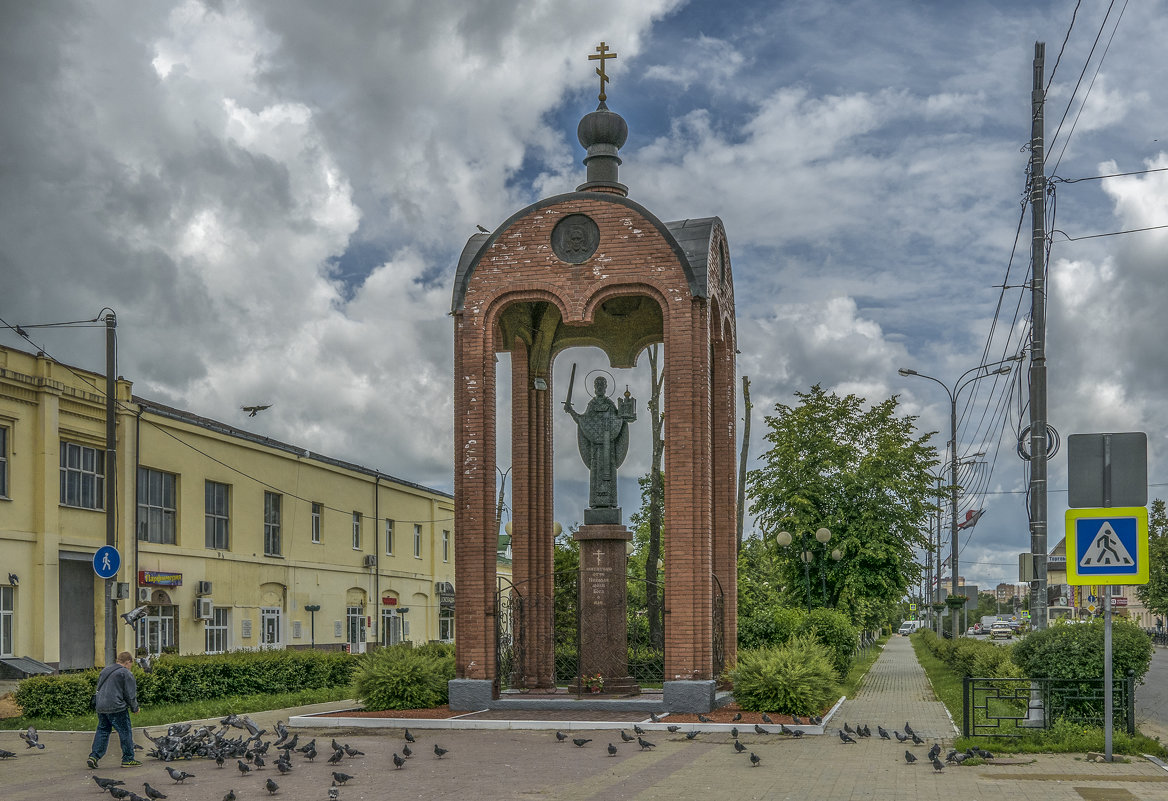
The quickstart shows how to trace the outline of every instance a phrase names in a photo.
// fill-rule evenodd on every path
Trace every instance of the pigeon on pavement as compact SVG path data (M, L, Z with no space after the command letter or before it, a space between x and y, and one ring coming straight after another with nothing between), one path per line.
M228 793L223 797L223 801L236 801L236 796L233 789L229 789Z
M855 734L855 731L850 727L846 721L843 726L843 731L848 734Z
M578 747L582 747L593 740L589 738L573 738L573 743Z
M732 739L738 739L739 735L739 731L738 731L737 727L732 727L730 732Z
M39 734L34 726L30 725L26 730L19 733L19 737L26 742L26 748L36 748L42 750L46 747L44 744L39 742Z
M253 768L245 762L241 760L237 760L238 768L242 775L247 775Z
M399 756L397 753L393 753L392 760L395 766L395 769L401 769L404 765L406 761L403 757Z
M616 756L618 748L614 744L610 743L607 746L608 756Z
M906 721L904 728L905 733L911 737L915 733L911 726L909 722Z
M561 731L557 730L555 733L555 735L557 742L563 742L567 739L567 735Z
M148 782L144 782L144 786L147 797L156 801L167 798L167 795L150 786Z
M186 771L176 770L168 766L165 769L172 779L176 782L182 784L185 779L194 777L196 774L187 773Z
M890 738L889 732L880 725L879 724L877 728L880 739L889 740Z
M434 750L435 756L440 759L446 754L448 753L448 749L442 748L435 743Z
M755 733L761 735L765 735L769 733L768 731L757 724L754 724Z
M676 733L680 729L680 725L668 725L667 730L671 733Z
M907 736L903 735L898 731L894 730L893 734L894 734L897 740L902 743L908 741L910 738Z
M911 736L912 742L916 745L920 745L924 744L924 740L922 739L914 732Z
M403 744L402 755L408 759L412 757L413 753L412 749L410 748L408 743L404 745Z
M265 787L270 795L274 794L279 788L276 782L269 778L265 781Z
M660 722L660 720L657 715L653 712L651 710L650 714L650 718L652 722L656 723Z
M340 772L332 772L332 776L337 785L344 785L353 778L353 776Z
M917 761L917 757L910 751L906 750L904 754L905 759L906 763L911 764Z
M16 757L16 753L2 749L0 749L0 759L5 759L12 758Z
M634 732L638 735L642 735L646 732L638 725L634 724L633 728Z
M856 740L846 734L840 729L839 735L841 742L845 744L855 744Z
M408 729L404 729L404 738L406 742L413 743L415 742L415 738Z
M944 769L944 764L937 758L935 756L932 760L932 764L936 772L940 772Z
M687 740L692 740L696 738L700 734L700 730L694 729L685 734Z
M655 747L656 745L638 736L637 740L638 744L642 750L650 749Z
M124 781L108 778L99 777L95 775L92 778L95 783L103 790L108 790L109 787L114 786L125 785Z
M633 736L627 734L623 729L619 731L622 741L627 742L631 742L637 739Z
M736 738L733 744L734 748L737 753L741 753L745 751L746 747L741 744Z
M750 752L750 758L751 766L755 767L759 765L761 760L754 752Z

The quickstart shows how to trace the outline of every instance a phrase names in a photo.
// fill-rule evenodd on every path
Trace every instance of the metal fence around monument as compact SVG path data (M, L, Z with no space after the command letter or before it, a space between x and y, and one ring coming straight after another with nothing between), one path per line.
M498 577L495 598L496 641L496 692L514 689L521 690L526 657L523 634L532 624L531 616L537 613L527 591L531 580L513 583L504 577ZM660 686L664 680L664 656L663 627L659 636L651 638L647 606L648 593L657 593L658 609L664 609L664 587L659 582L631 579L628 583L627 641L625 645L629 675L642 686ZM552 575L553 599L552 621L555 682L557 686L579 690L582 673L579 639L580 624L579 579L576 569L558 571ZM621 643L611 643L611 647L620 649Z
M962 734L968 737L1019 737L1034 729L1049 728L1058 720L1063 719L1083 725L1102 726L1104 722L1104 684L1102 679L1087 680L967 677L963 679ZM1135 733L1135 685L1134 672L1130 671L1126 677L1115 679L1113 690L1113 725L1131 734Z

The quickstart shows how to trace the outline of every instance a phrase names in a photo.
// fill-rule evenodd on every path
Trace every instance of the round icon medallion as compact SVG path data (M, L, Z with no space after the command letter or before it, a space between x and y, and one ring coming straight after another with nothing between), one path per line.
M576 264L582 263L592 256L598 248L600 235L597 224L589 217L583 214L571 214L561 219L554 227L551 236L552 250L558 258L567 263Z

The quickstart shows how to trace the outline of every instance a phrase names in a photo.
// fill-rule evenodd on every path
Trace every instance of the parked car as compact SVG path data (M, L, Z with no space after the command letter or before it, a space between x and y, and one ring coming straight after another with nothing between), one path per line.
M993 624L990 634L991 639L1003 638L1012 639L1014 635L1014 630L1008 622L1002 621Z

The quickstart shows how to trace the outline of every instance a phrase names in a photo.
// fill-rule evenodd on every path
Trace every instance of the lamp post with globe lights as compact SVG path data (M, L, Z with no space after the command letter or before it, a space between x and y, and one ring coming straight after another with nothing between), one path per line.
M810 565L815 558L815 554L807 540L807 533L800 531L799 536L801 551L799 555L804 567L806 598L808 613L811 609ZM814 532L814 539L823 546L824 556L827 556L826 550L827 544L831 539L831 531L825 527L821 527ZM778 533L775 538L778 545L785 548L791 545L794 537L787 531L783 530ZM827 607L826 582L824 572L823 563L820 562L820 571L823 605ZM842 560L842 552L837 548L832 551L830 557L836 561Z
M1009 374L1013 367L1006 363L1021 360L1020 356L980 365L965 371L953 384L952 388L937 378L906 368L899 369L898 373L903 377L914 376L924 378L939 384L946 392L950 401L951 421L950 460L951 542L951 556L950 560L951 578L950 595L958 596L958 492L957 473L959 460L957 454L957 403L960 393L978 380L992 376ZM952 631L955 640L959 635L959 615L953 614Z

